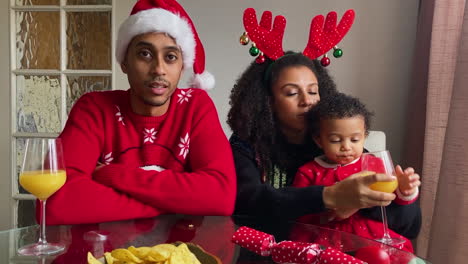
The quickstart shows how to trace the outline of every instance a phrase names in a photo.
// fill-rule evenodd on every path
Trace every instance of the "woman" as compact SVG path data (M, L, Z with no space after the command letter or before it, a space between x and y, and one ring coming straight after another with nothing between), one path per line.
M387 205L395 198L394 194L378 192L369 189L368 185L377 181L390 181L390 176L376 175L366 177L352 176L332 186L313 186L301 188L291 187L296 172L299 167L321 153L318 147L312 142L304 137L305 131L304 114L322 98L333 95L336 91L336 86L325 68L316 60L312 60L299 53L288 52L275 61L266 58L266 62L258 65L255 61L246 69L232 89L230 99L231 108L228 115L228 122L233 132L230 140L235 160L238 187L235 214L242 215L263 216L273 220L293 220L302 215L323 212L330 209L337 217L347 218L361 208L362 213L374 219L380 219L380 212L376 206ZM392 203L387 209L390 227L397 232L409 238L417 237L420 226L420 209L416 204L404 207ZM407 215L406 219L399 219L400 212Z

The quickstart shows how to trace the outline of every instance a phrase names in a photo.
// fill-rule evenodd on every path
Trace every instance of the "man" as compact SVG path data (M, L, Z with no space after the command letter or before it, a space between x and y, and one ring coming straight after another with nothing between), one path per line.
M235 171L230 146L222 129L213 103L204 90L214 86L214 78L204 70L204 50L191 19L180 5L172 0L140 0L135 5L130 16L120 27L117 43L116 57L129 81L130 89L126 91L93 92L84 95L76 103L71 111L66 125L60 136L64 146L64 154L67 171L67 183L48 200L47 224L70 224L112 221L155 216L164 213L177 213L199 215L229 215L233 212L236 189ZM177 89L182 71L194 67L193 89Z

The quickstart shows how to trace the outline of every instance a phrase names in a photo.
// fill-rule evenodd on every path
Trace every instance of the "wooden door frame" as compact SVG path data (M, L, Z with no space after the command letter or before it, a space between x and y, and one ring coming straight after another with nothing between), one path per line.
M8 229L12 227L12 214L11 207L14 200L12 199L11 164L11 112L10 95L11 97L10 78L10 16L9 9L10 1L2 1L0 8L0 30L1 34L0 39L0 107L0 122L1 126L0 131L0 210L0 230Z

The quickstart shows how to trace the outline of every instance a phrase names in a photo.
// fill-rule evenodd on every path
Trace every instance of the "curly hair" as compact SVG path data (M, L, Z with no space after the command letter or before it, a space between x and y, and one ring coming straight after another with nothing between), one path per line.
M286 149L286 143L284 137L280 131L275 115L270 103L273 95L271 85L277 81L278 77L283 70L290 67L304 66L310 69L317 77L320 97L325 98L337 92L335 84L328 72L317 60L312 60L300 53L291 52L287 52L284 56L275 61L266 58L265 63L258 64L254 61L250 65L241 75L231 91L230 98L230 108L227 121L233 132L241 139L247 142L253 147L260 165L268 180L272 180L275 173L275 168L279 169L279 173L284 173L290 166L291 156Z
M338 93L334 95L319 101L306 115L306 122L307 130L306 135L311 138L319 136L320 132L320 120L340 119L361 116L364 120L365 130L365 134L368 135L371 124L371 119L373 115L359 99L342 93Z

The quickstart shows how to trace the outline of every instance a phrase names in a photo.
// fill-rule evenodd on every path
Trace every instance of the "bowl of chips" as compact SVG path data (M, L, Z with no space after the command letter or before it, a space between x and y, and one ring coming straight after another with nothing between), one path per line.
M89 264L221 264L222 262L215 256L205 251L198 245L191 243L176 242L171 244L160 244L150 247L137 247L131 246L126 249L124 248L115 249L110 252L105 252L103 257L98 259L89 252L87 258Z

